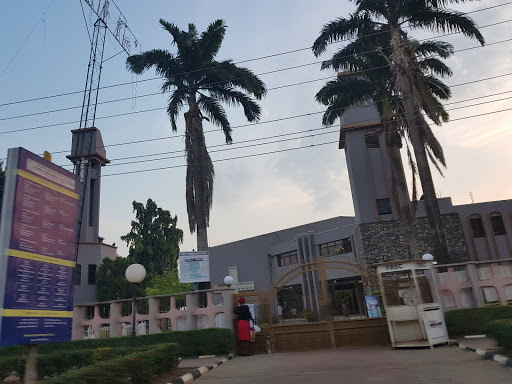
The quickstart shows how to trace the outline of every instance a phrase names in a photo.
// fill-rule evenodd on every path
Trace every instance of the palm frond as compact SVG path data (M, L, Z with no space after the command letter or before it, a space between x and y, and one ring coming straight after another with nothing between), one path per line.
M481 45L485 45L485 40L474 21L463 13L452 10L435 8L426 6L424 9L419 10L409 22L412 29L419 28L429 29L435 32L449 33L454 32L460 33L467 37L477 40Z
M206 113L206 114L212 123L220 127L224 131L225 139L227 144L232 144L232 138L231 134L232 130L226 113L224 109L220 103L214 98L201 94L198 103L201 110Z
M226 31L227 26L225 24L224 20L218 19L209 25L205 31L201 35L199 39L199 44L203 56L203 60L209 62L213 60L217 54L220 48L224 38Z
M150 68L154 66L157 74L165 77L172 72L178 73L181 69L180 65L174 56L166 50L154 49L156 50L147 51L141 54L136 54L128 57L126 63L126 67L128 70L137 74L141 74Z
M429 41L422 41L418 46L416 50L417 55L427 57L436 54L440 56L440 57L444 59L448 58L453 55L454 51L453 47L450 43L439 41L427 40Z
M451 91L448 85L433 76L427 75L425 75L425 81L428 87L433 94L443 100L448 100L451 96Z
M450 68L440 60L436 58L432 57L430 58L426 58L418 62L419 67L423 70L431 72L432 74L436 74L442 77L449 77L453 75L451 68Z
M167 108L167 112L169 116L172 130L175 132L177 131L176 119L178 116L180 110L185 103L188 97L187 92L182 90L176 90L170 95Z

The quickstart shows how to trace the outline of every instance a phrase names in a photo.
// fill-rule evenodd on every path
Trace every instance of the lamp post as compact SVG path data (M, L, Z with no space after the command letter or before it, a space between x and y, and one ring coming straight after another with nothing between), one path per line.
M125 276L128 281L133 284L133 294L132 313L133 317L132 324L132 336L136 336L136 284L141 283L146 276L146 270L143 265L139 264L132 264L126 269Z

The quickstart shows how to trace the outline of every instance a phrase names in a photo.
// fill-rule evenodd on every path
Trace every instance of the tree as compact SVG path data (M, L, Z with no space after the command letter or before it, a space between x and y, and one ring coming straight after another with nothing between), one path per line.
M426 144L427 123L423 113L437 125L448 120L447 114L440 113L439 102L429 90L426 77L417 59L416 51L418 47L417 41L411 40L404 29L406 25L411 29L424 29L436 32L459 32L484 44L484 39L473 20L460 12L444 8L448 4L463 2L466 0L353 0L356 4L356 10L348 19L340 18L324 26L320 36L312 49L317 55L325 51L328 43L344 38L364 38L368 41L372 41L376 31L388 36L388 43L380 48L391 47L390 62L394 77L393 91L402 97L404 113L406 117L410 140L413 148L430 226L435 230L435 256L442 263L450 262L438 204L429 164L429 154Z
M0 161L0 212L1 214L2 205L3 195L5 180L5 172L3 169L3 163L4 162Z
M407 121L403 115L403 105L401 97L393 93L393 75L386 55L390 56L390 47L383 48L390 37L380 33L371 42L364 38L358 39L337 51L330 59L322 62L322 68L346 71L338 74L338 79L328 82L316 95L316 100L327 107L323 117L323 125L331 125L352 106L373 100L381 118L388 154L392 164L393 198L398 209L398 215L403 227L412 257L421 257L417 242L415 226L415 208L411 209L399 150L402 146L402 137L408 133ZM426 41L418 44L417 54L420 65L424 70L429 90L436 97L446 100L450 95L450 89L431 73L442 77L451 75L451 70L437 58L429 57L433 51L444 57L450 56L453 52L453 47L447 43L436 41ZM445 166L443 150L427 124L424 124L426 145L432 154L431 159L440 171L440 165ZM413 202L416 198L415 165L410 158L413 175ZM438 113L447 114L439 102ZM319 42L317 39L313 47L317 46Z
M161 26L172 35L173 40L172 44L177 46L177 52L173 54L166 50L156 49L128 57L127 62L127 69L139 75L153 66L157 74L163 77L162 92L170 92L167 110L173 131L177 131L176 120L181 109L187 106L188 110L184 113L185 123L185 147L187 158L186 187L186 199L190 233L196 232L198 250L208 250L207 230L213 195L214 167L206 147L203 129L203 119L208 121L222 128L227 145L232 142L231 128L226 112L220 103L225 103L231 106L241 106L248 122L258 121L262 111L252 97L260 100L266 93L266 86L254 73L246 68L236 66L231 59L216 62L215 58L221 46L227 28L223 20L217 20L212 23L199 35L194 24L188 24L188 31L182 31L176 25L160 19Z
M132 203L136 218L131 223L131 230L126 236L121 236L121 240L126 242L129 247L129 259L144 266L149 274L156 274L161 275L166 271L172 269L176 269L179 252L179 245L183 240L183 231L177 227L177 216L173 217L169 211L161 208L152 200L148 199L145 207L142 203L135 201Z
M101 301L118 300L132 298L133 296L133 286L128 281L125 276L125 270L134 262L128 258L118 257L114 260L107 258L103 259L102 263L98 269L96 274L97 292L97 300ZM143 286L138 286L137 295L141 295L143 292Z

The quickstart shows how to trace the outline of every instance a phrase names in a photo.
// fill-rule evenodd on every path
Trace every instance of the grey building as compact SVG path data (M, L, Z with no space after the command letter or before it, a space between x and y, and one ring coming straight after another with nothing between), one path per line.
M353 108L345 113L341 122L339 147L344 150L349 175L355 213L355 217L338 217L282 230L210 248L211 285L221 285L224 277L230 273L241 290L269 291L278 285L285 285L277 299L286 311L305 308L318 312L321 293L317 274L306 267L297 275L286 275L291 271L319 259L358 262L368 265L385 261L410 258L411 254L406 242L404 230L398 218L398 201L393 196L393 181L391 164L382 131L381 121L374 106L370 103ZM442 216L451 263L501 259L512 259L512 200L453 206L450 198L440 198L438 202ZM350 314L365 314L361 306L363 293L360 275L350 270L327 269L328 286L335 306L337 302L344 306L341 311ZM416 225L419 246L423 253L432 253L434 233L427 220L424 202L419 200L416 213Z

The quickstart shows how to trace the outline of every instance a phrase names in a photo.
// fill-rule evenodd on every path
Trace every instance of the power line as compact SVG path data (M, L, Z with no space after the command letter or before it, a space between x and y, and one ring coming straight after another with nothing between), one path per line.
M209 149L209 153L214 153L226 151L235 150L282 142L323 135L331 133L339 133L338 123L333 125L325 126L318 128L292 132L283 134L263 137L237 142L235 147L231 145L224 144L209 146L208 149L212 148L225 147L222 149L211 151ZM111 159L111 163L108 167L146 162L157 161L183 157L184 149L180 150L171 151L160 153L156 153L125 157L123 158ZM512 99L512 96L505 98L472 104L453 108L449 110L449 112L460 109L469 108L485 104L488 104ZM301 134L308 133L308 135L292 138L277 140L269 142L239 146L238 145L252 142L277 138ZM138 159L146 157L166 155L180 153L182 155L174 156L169 156L151 159L131 161L119 163L115 163L115 161L124 160ZM328 129L334 127L338 128L334 131L325 132L313 134L311 133L314 132ZM447 104L455 104L474 100L480 98L472 98ZM353 122L358 124L373 121L373 119L369 120L364 120ZM63 167L72 167L71 163L59 166ZM398 115L405 115L404 112ZM505 92L510 94L511 91Z
M0 107L15 104L36 101L46 99L72 95L82 93L82 91L74 91L54 95L22 100L0 104ZM292 53L312 49L310 47L269 55L259 57L236 62L233 64L239 64L247 62L260 60ZM372 36L388 32L383 31L361 36L343 39L329 44L338 44L343 42L352 40L358 38ZM464 13L465 15L479 12L512 4L512 1L502 4L488 7ZM127 85L133 84L135 82L131 82L119 83L100 87L99 89L104 89ZM187 71L176 74L177 75L182 75L211 70L211 68L205 68L192 71ZM460 34L460 32L453 32L436 36L426 39L421 39L420 41L432 39L447 36ZM479 27L480 29L505 23L511 21L509 20L501 22L495 23ZM163 78L159 76L147 79L139 80L137 82L143 82L161 79ZM443 19L448 19L453 16L449 16ZM410 28L410 26L406 26L403 28ZM313 63L305 65L312 65Z
M42 14L40 18L36 23L31 31L25 39L14 55L6 66L0 74L0 79L16 57L35 30L45 16L46 13L49 9L55 0L52 0Z
M56 123L45 125L26 128L17 129L8 131L0 131L0 135L12 133L28 131L73 124L79 123L79 121L70 121L72 122ZM110 118L124 116L132 115L142 113L151 112L164 109L160 107L145 110L129 112L122 113L99 117L96 118L97 120ZM471 81L450 86L455 87L468 84L484 81L490 80L503 77L510 76L512 72L504 74L482 79ZM286 85L278 88L288 87L296 85L300 85L305 83L319 81L329 79L333 77L323 78ZM268 122L257 122L233 127L232 128L237 128L242 126L263 124ZM210 130L204 132L212 132L217 130ZM321 113L320 111L315 113Z
M102 148L138 144L163 140L181 138L185 135L175 135L173 136L169 136L145 139L104 145ZM317 112L312 112L304 114L290 116L264 121L231 127L234 129L260 124L273 123L298 118L324 113L326 111L319 111ZM496 96L512 92L512 90L510 91L500 92L483 96L480 96L458 101L447 103L444 105L449 105ZM485 78L466 82L452 85L449 87L456 87L480 82L511 75L512 73L494 76L489 78ZM70 150L62 150L60 151L52 151L53 154L65 153ZM204 133L218 132L214 129L204 131ZM133 157L121 158L122 159L136 158L140 156L131 156ZM366 121L361 121L362 123Z
M325 143L313 144L297 147L285 149L271 151L253 154L221 159L213 160L211 162L220 162L261 156L266 155L279 153L292 151L300 149L309 148L331 144L338 143L338 140L334 141L326 142ZM106 177L138 173L149 172L160 170L178 168L186 167L188 164L182 164L178 165L138 170L114 173L100 176L102 177ZM505 112L512 110L512 108L506 109L490 112L459 118L452 120L453 121L463 120L473 118L480 117L492 114ZM193 165L199 165L202 163L196 163Z
M52 113L82 108L82 106L78 106L74 107L70 107L26 114L22 115L0 118L0 121L12 120L15 119L35 116ZM313 82L332 79L332 75L324 78L311 80L268 88L267 91L270 91ZM263 73L257 74L257 76L265 75L279 72L320 63L321 62L316 62L271 71ZM121 98L102 102L98 102L97 105L132 100L133 96ZM163 109L167 107L157 107L155 108L130 112L132 114L150 112ZM373 70L382 69L390 66L386 65L387 66L375 67L359 71L354 73L362 73L369 72ZM487 44L487 45L483 47L487 47L512 41L512 38L503 40ZM484 48L481 46L475 46L454 51L454 53L467 51L479 48ZM153 93L137 96L139 98L153 96L162 94L162 92L155 92ZM97 119L106 118L114 116L101 117L97 117ZM186 90L190 87L186 87L181 90ZM170 93L173 91L169 91L165 93ZM352 55L348 55L347 57L354 56ZM511 22L511 19L506 22ZM214 84L206 84L209 85L216 85ZM1 135L4 132L0 132Z

